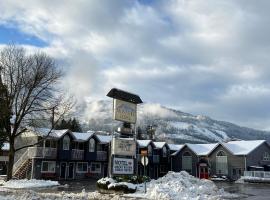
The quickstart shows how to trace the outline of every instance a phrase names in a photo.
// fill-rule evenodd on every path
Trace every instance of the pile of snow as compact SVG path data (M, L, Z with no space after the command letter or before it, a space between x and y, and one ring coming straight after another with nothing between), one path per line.
M136 190L137 187L135 187L137 186L131 183L125 182L120 182L118 183L111 183L108 185L108 189L112 189L118 187L125 186L129 189L134 190Z
M111 183L115 183L115 180L111 178L107 177L103 178L102 178L97 181L98 184L104 184Z
M168 172L168 174L156 180L152 180L151 182L147 184L147 193L143 194L144 190L142 188L144 187L139 187L139 191L134 194L129 194L128 197L139 197L147 199L153 199L180 200L178 199L185 200L212 200L224 198L226 195L226 198L232 198L231 194L225 193L224 190L219 190L215 184L212 181L203 179L202 180L194 177L190 175L187 172L183 171L181 172Z
M97 192L87 192L83 191L79 193L68 193L64 192L58 193L41 193L30 190L24 191L26 190L14 190L8 189L4 190L0 187L0 199L3 200L31 200L29 199L36 200L87 200L98 200L96 199L103 200L117 200L121 198L117 195L113 196L106 194L101 194Z
M29 179L31 180L25 179L21 179L23 180L12 180L5 182L2 183L3 186L1 187L10 188L18 189L29 188L33 188L46 187L57 186L60 184L57 181L43 180Z

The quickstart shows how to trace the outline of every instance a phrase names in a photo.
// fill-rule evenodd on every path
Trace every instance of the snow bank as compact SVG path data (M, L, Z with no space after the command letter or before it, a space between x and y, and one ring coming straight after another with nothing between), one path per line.
M240 176L242 177L235 182L237 183L252 182L256 182L260 183L261 182L270 183L270 178L253 177L251 176Z
M115 183L115 180L111 178L107 177L103 178L102 178L97 181L98 184L104 184L111 183Z
M60 193L41 193L30 190L24 191L26 190L16 190L16 191L9 189L4 190L0 188L0 200L87 200L116 200L122 199L117 195L113 196L105 194L101 194L97 192L92 192L88 193L83 190L81 193L68 193L64 192Z
M160 179L151 181L149 185L148 191L146 196L151 199L189 199L187 200L196 199L216 199L213 197L218 195L218 189L212 181L198 179L190 175L186 172L183 171L179 173L170 172L166 175Z
M12 180L5 182L2 183L3 186L2 187L8 188L21 189L26 188L49 187L53 186L57 186L60 184L57 181L43 180L29 179L31 180L25 179L21 179L23 180Z
M124 182L121 182L117 183L111 183L108 185L108 189L112 189L118 187L125 186L129 189L134 190L136 190L136 185L135 185L131 183Z
M231 196L223 191L225 190L219 190L215 184L212 181L203 179L202 180L194 177L190 175L187 172L183 171L178 173L174 172L168 172L168 174L156 180L152 180L147 186L147 193L143 194L144 190L142 188L144 187L137 187L140 189L134 194L128 194L129 197L139 197L148 199L173 200L212 200L221 199L225 196L230 198Z

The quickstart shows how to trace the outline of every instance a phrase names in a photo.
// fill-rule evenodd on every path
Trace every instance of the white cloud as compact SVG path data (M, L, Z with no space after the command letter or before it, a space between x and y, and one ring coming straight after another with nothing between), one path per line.
M87 99L105 98L105 94L112 87L118 87L140 94L144 101L159 103L163 105L167 105L197 114L205 114L224 120L238 122L243 125L265 128L270 116L264 113L270 113L268 104L269 94L268 90L270 70L268 65L270 61L268 54L270 49L269 24L270 15L268 11L269 1L256 2L252 1L178 0L164 0L141 4L137 1L106 0L80 1L48 1L26 0L27 1L3 0L0 4L0 24L16 27L24 33L38 37L48 43L47 47L41 48L26 46L30 51L43 50L65 64L66 76L63 82L71 93L75 94L80 101Z

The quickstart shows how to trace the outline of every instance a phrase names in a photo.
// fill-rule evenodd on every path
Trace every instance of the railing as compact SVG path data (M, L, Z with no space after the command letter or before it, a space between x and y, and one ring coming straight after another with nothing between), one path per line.
M107 161L107 152L105 151L97 151L97 155L96 160L99 161Z
M3 162L7 162L8 160L8 156L0 156L0 161Z
M57 150L56 148L40 147L29 147L28 150L28 156L31 158L35 157L44 158L56 158L57 156Z
M270 172L266 171L268 172L264 171L244 171L244 176L246 177L250 177L265 178L270 178Z
M72 149L72 159L76 160L80 160L84 159L84 150Z
M160 156L158 155L153 155L153 163L159 163L160 161Z
M16 173L20 166L29 159L32 158L56 158L57 156L57 150L56 148L38 147L29 147L14 164L13 167L13 174Z
M19 167L20 166L29 159L28 152L28 148L14 164L13 167L13 174L15 174Z

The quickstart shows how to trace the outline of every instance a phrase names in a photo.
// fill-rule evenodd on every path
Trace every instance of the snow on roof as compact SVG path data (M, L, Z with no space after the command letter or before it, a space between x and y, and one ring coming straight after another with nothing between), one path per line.
M10 147L10 144L6 142L4 143L3 144L3 145L1 149L7 151L9 151Z
M263 169L265 167L257 166L249 166L250 168L254 168Z
M154 142L155 147L159 149L163 148L163 146L167 143L165 142Z
M110 135L100 135L96 134L97 137L101 144L102 143L110 143L112 139L112 136Z
M168 144L168 145L170 149L170 150L175 151L177 151L183 148L184 145L174 144Z
M218 144L219 143L213 143L209 144L186 144L196 155L200 156L204 156L209 154Z
M264 140L252 140L248 141L232 141L225 143L220 143L235 155L246 155L248 154L260 145L266 141Z
M75 140L80 141L86 141L95 133L91 132L85 132L87 133L79 132L72 132L72 134L75 138Z
M151 140L137 140L137 142L139 146L139 147L143 148L148 146L150 144Z
M37 135L42 136L43 136L43 137L48 135L49 132L49 136L55 138L61 138L67 131L68 133L68 129L58 130L52 130L48 128L33 128L35 129L30 129L31 131Z

